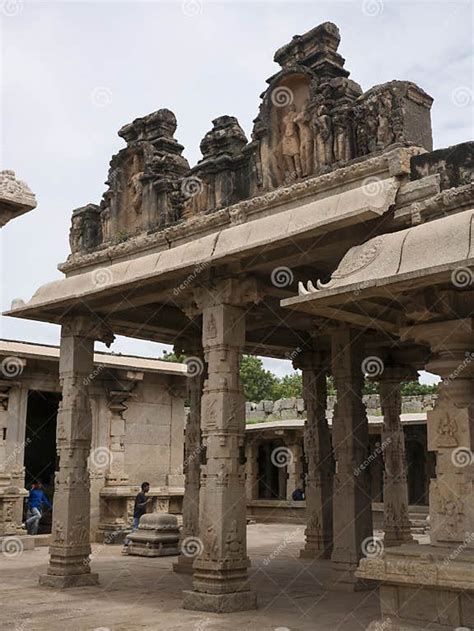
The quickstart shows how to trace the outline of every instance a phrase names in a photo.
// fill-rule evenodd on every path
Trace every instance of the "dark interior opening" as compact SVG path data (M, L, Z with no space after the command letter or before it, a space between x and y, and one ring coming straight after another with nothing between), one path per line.
M25 480L26 488L29 490L33 482L41 482L45 493L52 503L54 492L54 474L57 467L56 432L57 415L59 402L61 397L59 393L39 391L30 391L28 397L24 454ZM39 534L51 533L51 511L45 510L39 526Z

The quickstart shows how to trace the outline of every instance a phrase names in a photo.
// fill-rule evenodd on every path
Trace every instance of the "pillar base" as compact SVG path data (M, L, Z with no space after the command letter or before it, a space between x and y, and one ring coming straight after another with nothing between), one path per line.
M389 629L431 629L451 631L455 628L469 629L474 628L474 576L472 569L474 562L474 550L466 548L461 550L463 544L454 541L452 545L404 545L397 548L387 548L381 558L361 560L357 575L363 579L374 578L380 583L380 598L382 623L390 619L393 626L382 627Z
M299 554L299 558L305 559L326 559L326 560L331 558L332 550L326 550L314 547L310 547L306 546L306 547L301 549Z
M194 558L185 556L180 554L176 563L173 563L173 571L177 573L189 574L192 575L194 570L193 569L193 564Z
M191 610L204 611L216 613L229 613L239 611L252 610L257 608L257 597L255 593L251 591L243 591L224 594L212 594L201 592L184 590L183 593L183 608Z
M75 587L94 586L99 584L99 575L96 573L86 573L88 574L67 575L63 576L57 575L44 574L39 576L39 584L43 586L52 587L58 589L63 589Z
M331 572L331 581L329 587L332 590L338 591L355 592L377 589L377 582L375 581L363 579L354 575L358 567L349 563L334 563Z

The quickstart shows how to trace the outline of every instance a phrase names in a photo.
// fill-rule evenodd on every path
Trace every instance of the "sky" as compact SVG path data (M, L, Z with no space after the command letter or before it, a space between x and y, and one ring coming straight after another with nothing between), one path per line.
M266 80L278 70L272 54L296 34L300 34L325 21L336 22L342 35L339 49L353 78L365 91L373 85L394 79L414 81L435 99L431 114L435 149L473 139L473 60L474 4L469 0L412 0L296 1L189 0L134 2L89 2L4 0L0 2L1 68L0 115L0 169L14 169L18 178L26 181L37 196L38 208L8 224L0 233L1 310L8 309L13 298L28 300L40 285L63 276L56 268L69 254L68 234L72 209L101 200L110 157L125 145L116 133L123 124L163 107L173 110L179 122L175 138L185 146L184 154L192 166L200 159L199 143L217 115L235 115L249 138ZM60 341L58 326L0 317L0 337L56 344ZM160 357L165 346L119 337L112 347L114 351ZM280 376L292 371L290 362L267 359L264 365Z

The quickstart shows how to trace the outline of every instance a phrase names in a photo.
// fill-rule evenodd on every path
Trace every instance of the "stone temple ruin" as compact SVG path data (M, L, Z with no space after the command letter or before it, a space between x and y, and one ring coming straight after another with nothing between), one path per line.
M127 146L111 159L106 191L99 204L90 203L72 213L70 258L60 266L66 278L42 286L27 304L18 304L8 315L61 324L60 374L62 390L58 437L59 467L53 521L61 526L53 532L49 566L40 582L58 587L93 584L99 580L89 563L89 490L87 459L91 444L89 393L83 381L92 370L94 340L111 342L116 334L174 344L178 352L200 360L202 367L188 384L191 409L186 430L187 457L183 514L183 537L197 537L203 546L194 562L182 554L174 569L193 572L193 589L184 593L184 608L225 613L257 607L257 594L249 587L245 512L245 404L239 378L241 352L291 359L302 372L306 410L305 449L307 461L306 556L332 560L332 579L327 589L364 590L379 586L382 629L474 627L474 498L474 340L473 143L432 151L429 95L410 81L390 81L364 92L350 76L338 51L339 30L326 22L278 49L274 59L281 68L268 81L249 142L234 116L219 116L201 142L202 160L190 169L175 138L176 118L168 108L134 120L119 131ZM436 458L436 473L430 484L431 544L414 544L409 533L404 445L400 422L400 384L424 368L443 378L435 408L428 413L428 443ZM385 550L375 557L370 552L374 529L367 486L368 424L361 392L365 373L379 380L386 443L384 508ZM334 378L338 396L332 424L332 446L326 416L326 375Z

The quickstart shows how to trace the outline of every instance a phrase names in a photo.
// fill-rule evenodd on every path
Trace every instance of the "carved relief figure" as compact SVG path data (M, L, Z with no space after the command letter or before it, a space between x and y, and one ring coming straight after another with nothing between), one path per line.
M282 153L284 157L287 171L287 177L302 178L302 170L300 152L300 143L298 135L298 128L296 122L297 115L295 105L291 104L283 119Z
M368 106L366 114L366 132L368 152L376 151L378 121L374 103Z
M75 216L73 214L71 225L69 237L70 248L72 253L75 253L81 250L82 241L83 223L83 217L79 215Z
M105 207L101 212L100 219L101 223L102 235L103 242L107 242L111 240L112 237L111 232L110 218L111 214L109 207Z
M348 109L345 107L334 114L333 118L334 136L334 157L337 162L344 162L350 160L352 156L350 123L349 118Z
M313 135L310 126L310 117L308 111L307 110L300 112L296 115L295 120L299 134L301 167L303 176L305 177L311 174L313 170Z
M140 163L138 154L134 154L132 164L132 174L128 181L128 185L131 191L131 202L134 209L137 213L141 211L141 203L142 199L143 185L141 181L141 177L143 173L140 169Z
M386 92L380 96L378 116L377 139L377 145L380 149L386 147L394 141L394 136L391 123L392 101L392 97L390 93Z
M225 541L225 549L227 553L233 556L241 557L243 554L243 546L241 538L237 530L237 525L236 520L233 520Z
M333 138L331 117L328 113L327 108L324 104L318 106L316 112L316 116L314 120L315 142L315 162L317 170L332 163L333 159Z
M454 418L453 418L446 412L439 422L437 430L437 447L455 447L458 445L457 432L457 424Z

